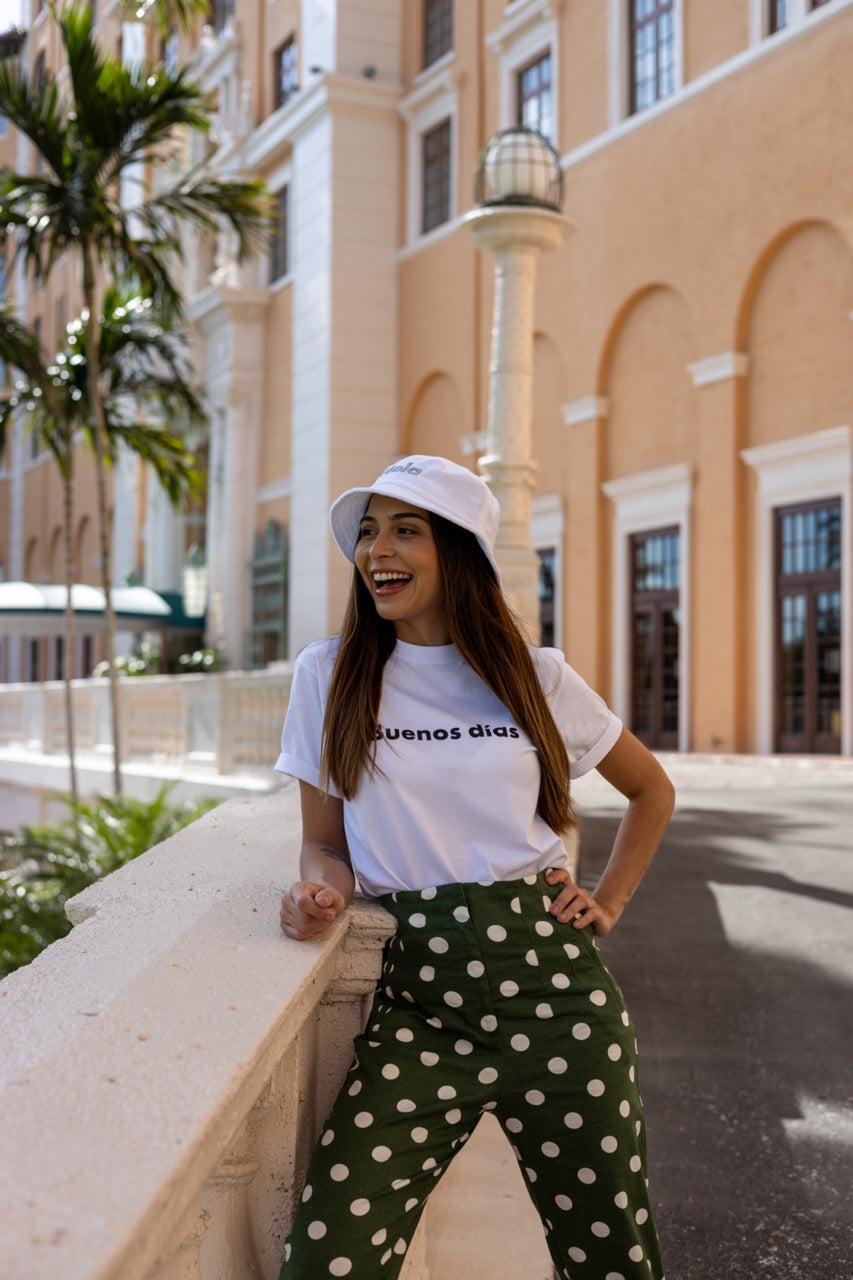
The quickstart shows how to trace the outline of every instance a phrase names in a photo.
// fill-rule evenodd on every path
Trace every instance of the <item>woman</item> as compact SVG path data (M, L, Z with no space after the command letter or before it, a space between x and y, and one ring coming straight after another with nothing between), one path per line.
M499 516L498 502L479 476L442 458L415 455L389 467L370 488L349 490L331 506L332 536L356 568L341 636L311 644L298 657L277 768L299 778L303 816L302 877L282 898L280 927L293 940L315 938L345 911L356 886L379 899L398 920L357 1055L315 1152L285 1255L282 1280L345 1276L358 1280L396 1277L430 1191L485 1110L494 1111L516 1153L559 1275L577 1280L662 1280L663 1271L646 1188L644 1127L637 1084L634 1034L622 998L592 939L613 929L652 858L672 811L673 789L657 762L553 650L529 648L503 599L493 551ZM594 767L629 799L605 871L592 894L573 883L560 837L574 826L568 781Z

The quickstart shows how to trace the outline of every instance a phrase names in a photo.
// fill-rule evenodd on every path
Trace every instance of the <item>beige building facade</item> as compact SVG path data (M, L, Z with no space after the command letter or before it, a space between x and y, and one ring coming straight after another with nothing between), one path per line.
M853 484L853 78L853 4L848 0L454 0L219 0L193 55L217 102L217 126L203 159L216 173L264 176L276 198L280 231L268 256L238 267L229 241L186 245L185 285L209 414L209 490L203 527L173 514L131 463L117 472L114 506L117 583L133 571L154 590L179 592L188 542L204 539L210 585L205 635L238 667L285 657L338 625L348 572L329 537L325 515L332 497L409 452L441 453L475 468L486 437L495 271L464 224L480 147L494 131L522 122L544 132L559 153L571 234L539 261L533 329L533 544L540 556L543 639L557 645L643 739L659 749L853 753ZM16 439L0 471L0 558L5 579L60 580L56 548L61 509L52 464ZM36 299L11 277L7 288L53 332L59 322L58 286ZM26 644L6 641L2 679L30 679ZM81 524L77 574L96 581L94 527ZM151 35L115 24L126 55ZM85 483L77 502L81 521L95 519ZM37 56L40 20L34 19L26 57Z

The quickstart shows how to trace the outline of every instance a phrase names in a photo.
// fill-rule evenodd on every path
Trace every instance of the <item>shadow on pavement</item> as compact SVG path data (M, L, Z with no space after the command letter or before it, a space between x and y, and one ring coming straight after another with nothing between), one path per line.
M853 1018L851 802L844 792L753 797L719 791L677 811L667 837L629 911L601 948L628 1001L638 1031L642 1085L647 1111L651 1180L669 1280L853 1280ZM610 849L619 816L608 809L584 809L580 881L592 888Z

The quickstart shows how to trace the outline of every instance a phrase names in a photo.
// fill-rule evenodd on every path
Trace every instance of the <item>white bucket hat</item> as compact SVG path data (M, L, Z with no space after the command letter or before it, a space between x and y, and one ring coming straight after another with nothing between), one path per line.
M500 516L499 503L483 479L466 468L442 457L421 455L413 455L389 465L371 486L347 490L334 502L330 510L331 531L338 546L346 558L352 563L361 520L371 495L375 494L399 499L444 518L474 534L500 582L500 574L494 556L494 547Z

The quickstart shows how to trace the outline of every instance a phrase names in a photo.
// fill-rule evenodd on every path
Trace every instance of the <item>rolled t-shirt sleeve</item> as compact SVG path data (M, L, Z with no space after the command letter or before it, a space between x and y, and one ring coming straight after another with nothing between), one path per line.
M299 654L294 664L290 695L281 738L281 750L275 765L276 770L306 782L315 787L320 786L323 723L328 684L327 663L323 663L317 645L311 645ZM331 795L340 795L331 784L328 789Z
M563 735L569 758L571 779L577 779L598 766L616 743L622 731L622 722L610 709L602 698L566 662L562 653L554 649L534 650L534 658L546 698L555 720Z

